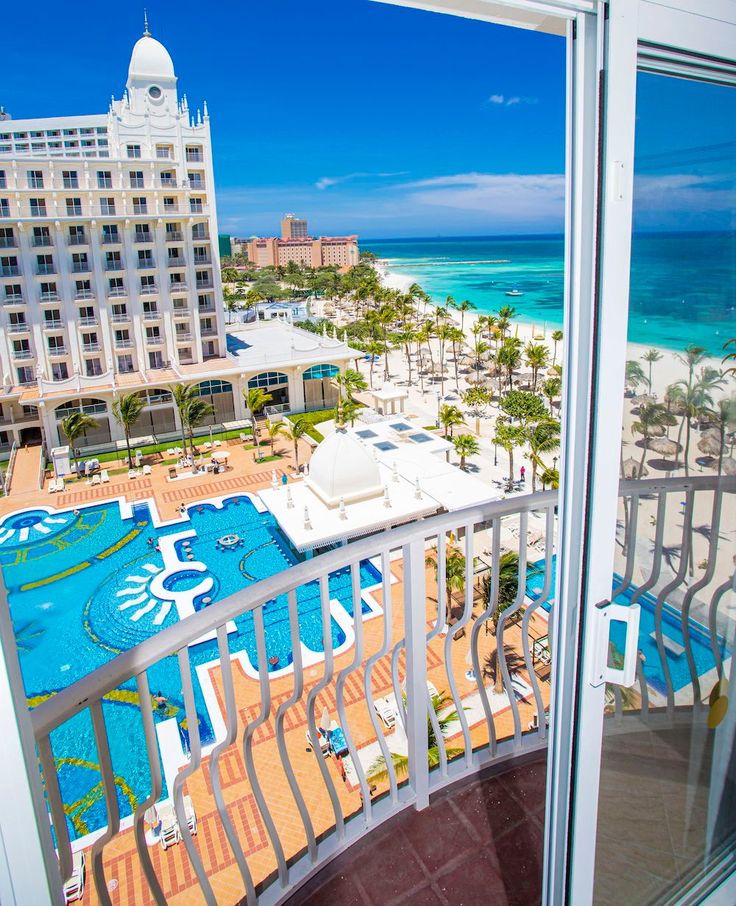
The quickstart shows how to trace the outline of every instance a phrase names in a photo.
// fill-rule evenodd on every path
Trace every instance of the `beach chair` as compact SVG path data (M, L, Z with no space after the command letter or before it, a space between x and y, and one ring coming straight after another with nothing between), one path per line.
M176 450L175 448L170 448L165 451L167 457L172 457L176 455L177 455Z
M56 493L57 490L56 481L55 479L51 479L49 482L48 489L48 493Z
M203 445L206 449L210 449L213 445L210 441L206 441Z
M218 440L216 440L213 442L213 446L216 447L221 447L222 445L222 441Z
M65 479L63 477L56 479L56 489L57 493L64 492L65 488Z
M64 884L63 891L65 904L77 901L82 898L84 891L86 868L86 857L83 851L73 853L73 869L72 874L68 881Z
M134 479L138 477L138 472L134 469L129 469L128 474L128 478L130 479Z
M240 442L241 440L244 444L247 440L247 436L244 432L240 432L239 436Z
M329 742L326 736L317 727L317 732L319 743L319 749L325 757L328 757L330 753L329 746ZM306 739L308 744L312 749L317 748L313 741L309 729L306 732Z
M108 470L102 470L100 474L101 482L104 483L109 483L110 479Z
M152 469L150 465L146 464L143 467L143 475L146 476L150 476L152 473Z
M173 806L170 800L156 805L156 812L160 822L160 834L159 838L162 847L165 851L169 846L174 845L179 843L181 839L180 829L178 824Z
M93 477L91 482L92 486L96 486L101 484L101 475L96 473Z
M185 813L187 820L188 829L192 835L197 835L197 819L196 814L192 800L190 795L184 795L183 800Z
M373 701L373 705L376 712L387 728L391 729L395 726L396 720L396 713L394 708L388 698L380 698Z

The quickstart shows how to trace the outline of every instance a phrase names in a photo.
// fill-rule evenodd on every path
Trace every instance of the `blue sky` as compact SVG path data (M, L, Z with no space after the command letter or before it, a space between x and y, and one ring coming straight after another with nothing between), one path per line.
M221 230L241 235L274 233L281 215L288 210L309 218L311 231L322 234L356 232L365 238L559 231L562 226L565 47L561 38L359 0L267 0L249 4L147 2L151 31L171 51L180 84L194 109L206 98L211 115ZM4 31L15 38L4 46L5 64L0 82L0 101L16 118L102 111L124 85L131 48L142 31L142 5L126 3L91 14L87 3L58 4L41 0L31 17L22 5L12 4L4 11ZM717 144L735 138L736 104L724 99L724 115L701 125L704 87L658 79L668 85L642 89L645 114L639 121L640 152L647 165L640 225L649 228L688 225L704 221L704 184L678 180L677 148ZM697 159L697 166L711 178L725 163ZM705 204L722 203L722 196L710 193ZM676 200L684 192L685 219Z

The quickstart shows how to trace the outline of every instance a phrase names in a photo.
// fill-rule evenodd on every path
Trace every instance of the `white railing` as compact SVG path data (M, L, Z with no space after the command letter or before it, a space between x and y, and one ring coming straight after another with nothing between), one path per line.
M10 451L10 455L8 460L8 464L3 477L3 490L6 495L10 493L15 462L17 454L17 441L14 440Z
M134 680L141 706L138 748L147 753L151 794L135 808L132 834L143 874L156 903L167 903L166 879L157 875L144 834L144 814L162 797L163 785L147 670L176 655L189 734L189 759L173 766L171 796L186 854L206 903L216 902L210 877L222 869L205 837L190 834L184 796L188 779L205 768L215 808L207 817L222 828L248 905L281 903L334 855L402 809L427 805L429 794L488 765L545 746L552 655L546 613L552 603L556 492L544 492L485 504L400 526L292 566L170 626L40 704L30 713L64 878L72 869L71 847L50 733L76 716L89 711L107 810L107 828L91 847L92 873L100 902L109 904L106 846L120 831L121 819L102 700L124 683ZM668 643L662 613L679 614L690 677L689 707L699 708L704 693L692 653L692 608L699 594L706 619L696 627L712 648L715 676L722 676L727 652L718 633L718 607L733 582L733 564L724 563L722 513L733 511L736 478L711 477L622 482L624 556L612 595L650 603L665 683L659 702L653 703L652 664L638 663L639 698L632 702L613 690L614 710L667 717L686 699L667 671ZM190 648L209 632L216 640L217 687L208 707L215 743L204 749L194 689L201 676L191 665ZM302 643L297 592L310 582L319 598L323 655L319 660ZM273 662L266 610L282 595L292 657L288 667ZM683 497L679 564L668 568L665 527L668 508ZM233 823L233 805L247 798L260 834L259 857ZM228 623L250 614L256 659L230 649ZM225 793L221 765L227 761L227 785L232 784L233 758L242 758L239 797ZM337 603L331 581L339 570L349 574L349 596ZM325 707L332 718L326 738L336 760L324 759L319 731ZM685 584L693 550L707 554L698 579ZM333 651L332 618L345 635L345 643ZM375 583L366 589L360 569L373 563ZM375 757L383 757L386 777L376 780ZM516 582L511 594L499 580L510 571ZM393 755L406 752L405 775L398 770ZM504 549L518 554L511 567L501 559ZM538 574L534 595L527 595L531 575ZM447 700L442 705L432 698L434 686ZM642 572L649 577L637 588L632 580ZM428 761L429 733L436 743Z
M45 477L46 461L46 457L45 450L42 446L40 455L38 477L38 486L39 490L43 490L44 486Z
M175 654L180 667L191 757L170 791L186 851L207 903L216 902L208 876L208 858L189 832L183 796L187 778L202 768L203 756L188 648L206 633L216 632L225 713L212 716L221 728L207 761L217 814L238 867L247 903L275 903L350 841L410 804L426 805L429 793L489 762L545 745L546 721L532 719L549 705L548 687L537 677L527 630L549 596L551 580L536 603L525 604L526 548L530 513L542 514L548 578L551 574L556 492L546 492L435 517L333 550L274 575L165 629L39 705L31 714L64 878L71 874L71 847L49 734L84 710L90 713L107 808L107 830L92 846L92 873L101 902L108 902L104 847L119 831L121 821L101 699L127 681L135 680L140 702L151 702L147 669ZM249 670L258 683L260 706L245 723L241 742L248 788L270 847L277 875L256 898L256 888L268 879L251 867L224 803L219 763L237 738L239 714L228 639L228 621L251 613L258 661ZM318 746L297 766L323 785L333 818L327 823L308 808L287 747L287 728L303 714L301 732L318 741L319 708L327 701L344 734L345 748L337 763L352 776L355 788L346 801ZM370 559L381 573L372 594L381 595L381 606L371 605L371 615L381 623L379 632L360 619L347 621L345 651L332 651L330 576L339 570L349 570L351 610L362 611L361 565ZM151 707L140 709L152 794L134 810L134 835L141 868L157 902L166 902L145 842L143 817L162 795L158 745ZM491 570L487 596L481 592L476 569L483 546L490 565L500 563L503 528L510 517L519 538L518 590L511 604L497 614L498 570ZM277 674L289 688L274 698L264 607L280 595L286 595L293 662ZM307 583L318 583L324 654L321 670L303 661L296 592ZM407 783L395 770L387 736L372 701L393 695L395 734L403 726L409 753ZM265 734L275 739L279 776L283 778L283 801L274 811L272 786L259 775L254 748ZM387 761L387 781L375 784L358 751L368 742ZM446 557L464 557L465 588L460 596L447 597ZM473 680L473 713L468 712L468 671L481 678L493 674L498 691ZM427 758L429 717L437 743L437 767L430 771ZM447 741L438 722L454 710L457 740ZM437 716L428 690L428 677L447 700ZM307 851L300 855L288 829L297 825ZM427 577L427 555L437 561L437 585ZM498 659L490 665L490 626L494 624ZM499 701L505 712L503 724L495 725ZM371 740L365 740L365 726L371 726ZM451 629L445 626L449 601ZM427 597L427 580L435 597ZM403 582L402 596L393 587Z

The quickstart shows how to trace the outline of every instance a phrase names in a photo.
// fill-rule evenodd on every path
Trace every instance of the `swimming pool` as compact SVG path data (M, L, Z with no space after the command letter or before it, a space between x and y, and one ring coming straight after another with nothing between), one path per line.
M654 635L656 627L656 597L646 592L637 599L640 606L639 649L645 658L643 668L648 684L662 695L667 695L667 686L663 667ZM685 647L680 612L665 601L662 611L662 632L665 639L674 644L671 650L666 648L665 653L672 685L675 693L692 683L686 653L678 650ZM691 618L689 624L691 648L698 676L702 676L716 667L707 628ZM531 564L535 570L527 579L527 594L535 600L543 591L545 576L543 559ZM625 626L620 622L614 622L611 627L611 641L621 654L625 644ZM631 586L613 599L616 603L628 605L637 591L636 587ZM718 643L721 657L725 658L729 653L723 637L718 636ZM552 590L556 579L556 557L552 557ZM548 612L554 599L551 592L550 601L541 604ZM614 575L613 588L622 582L621 576Z
M0 559L18 643L21 667L30 708L180 618L180 600L196 611L303 559L292 549L271 514L259 511L246 495L236 495L217 502L189 505L189 519L155 528L148 504L134 504L132 515L124 519L117 501L69 512L49 513L43 509L13 514L0 520ZM51 740L72 835L79 836L103 825L106 820L94 741L89 717L83 713L54 732ZM103 702L122 815L127 815L150 790L135 683L127 683ZM277 671L289 667L293 659L286 596L265 604L264 616L268 670ZM166 698L165 706L154 710L156 722L172 718L185 727L182 685L176 657L170 657L148 670L151 691ZM315 581L297 589L300 636L305 646L318 654L322 651L322 624L319 587ZM202 744L212 743L215 737L195 668L218 658L215 640L189 647ZM258 664L252 615L235 618L235 631L228 634L230 651L246 656L253 672ZM329 592L352 617L352 591L348 569L330 575ZM380 573L370 562L362 562L360 569L361 589L380 583ZM333 617L330 628L333 649L346 642L345 632ZM236 533L243 543L225 550L217 540ZM371 609L362 601L363 614Z

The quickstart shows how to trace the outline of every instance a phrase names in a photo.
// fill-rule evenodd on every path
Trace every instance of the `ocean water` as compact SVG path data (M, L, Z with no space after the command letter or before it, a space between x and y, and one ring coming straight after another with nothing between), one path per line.
M458 301L469 299L481 313L493 313L506 304L515 307L517 320L549 328L563 327L563 240L561 236L504 236L365 241L362 246L386 261L390 270L419 283L438 304L451 295ZM727 339L736 335L736 232L722 233L658 233L638 234L633 237L629 341L679 350L694 342L715 355L722 354L721 347ZM523 296L507 297L506 291L520 290Z

